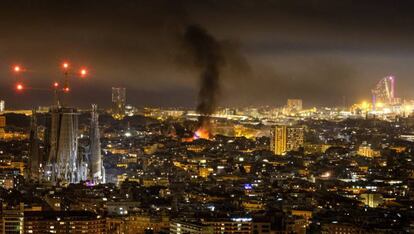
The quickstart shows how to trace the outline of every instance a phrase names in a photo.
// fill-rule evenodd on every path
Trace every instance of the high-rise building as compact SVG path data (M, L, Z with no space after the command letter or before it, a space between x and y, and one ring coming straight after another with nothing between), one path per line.
M99 128L99 124L98 120L99 116L97 109L97 105L93 104L92 107L91 117L90 132L90 147L89 145L90 153L90 176L91 180L95 183L105 183L105 170L103 166L101 151L100 135Z
M0 139L3 138L4 138L5 132L6 120L6 116L2 115L0 115Z
M4 128L6 125L6 117L4 115L0 115L0 128Z
M365 205L370 207L375 208L382 204L384 202L383 195L379 193L364 193L360 195L360 199Z
M287 107L289 110L290 111L301 111L302 109L302 99L288 99L287 102Z
M301 126L295 126L279 125L272 128L271 133L271 137L270 148L273 153L277 155L283 155L287 152L297 150L304 145L304 128Z
M112 105L113 103L112 114L113 118L117 119L119 120L124 118L125 116L126 93L126 89L122 87L112 87Z
M45 171L45 179L54 183L62 182L67 183L76 183L86 179L87 171L87 162L84 161L83 157L80 157L78 151L78 114L75 108L52 107L50 111L47 123L47 131L45 139L46 150Z
M374 109L375 111L379 104L384 105L389 105L396 104L398 103L400 99L396 98L395 91L395 77L391 76L387 76L380 80L372 90L372 97L373 111Z
M0 113L3 112L4 112L5 108L5 101L4 100L0 100Z

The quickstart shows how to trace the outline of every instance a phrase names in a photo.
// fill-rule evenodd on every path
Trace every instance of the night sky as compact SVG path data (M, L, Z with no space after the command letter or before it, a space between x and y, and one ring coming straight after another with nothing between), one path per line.
M50 93L38 90L28 90L18 95L13 89L16 79L10 71L12 64L21 64L28 69L23 78L29 87L48 87L55 80L61 78L60 63L65 60L76 66L88 66L91 74L87 80L73 79L70 104L82 107L97 103L103 107L110 106L112 86L125 86L127 90L127 102L136 106L193 107L197 104L199 70L189 62L181 40L184 28L191 24L198 24L223 45L228 60L221 74L220 106L279 105L284 104L287 98L303 98L305 106L342 105L344 96L349 104L364 99L369 100L371 87L384 76L395 75L397 79L397 96L404 98L413 98L414 78L414 18L412 1L379 0L371 1L296 0L280 1L264 0L260 1L246 0L163 1L115 0L25 0L0 0L0 99L4 99L8 108L28 108L41 105L50 105L52 98Z

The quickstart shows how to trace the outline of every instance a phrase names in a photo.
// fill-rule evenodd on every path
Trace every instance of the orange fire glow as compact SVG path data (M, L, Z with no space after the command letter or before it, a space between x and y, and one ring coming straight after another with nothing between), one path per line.
M194 134L194 139L210 139L210 134L208 130L208 129L202 127L198 129Z
M180 140L183 142L193 142L194 140L201 139L205 139L209 140L211 136L210 137L210 133L207 128L200 127L202 128L197 129L194 133L193 137L183 138Z
M190 142L194 141L194 138L192 137L188 137L190 138L182 138L181 141L184 142Z

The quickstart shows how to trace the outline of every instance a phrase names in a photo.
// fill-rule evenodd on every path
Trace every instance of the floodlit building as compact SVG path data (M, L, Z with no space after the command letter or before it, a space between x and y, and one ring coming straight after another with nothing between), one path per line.
M126 89L122 87L112 87L112 104L113 106L112 111L112 115L114 119L123 119L125 116L126 95Z
M103 166L101 151L101 147L99 127L99 120L98 122L99 115L97 111L97 105L93 104L92 107L91 117L90 134L90 164L89 162L90 168L90 174L91 180L95 183L105 183L105 170Z
M301 126L294 126L280 125L274 127L271 131L271 137L270 148L273 153L277 155L283 155L287 152L297 150L304 145L304 128Z
M365 142L359 146L357 153L358 155L366 157L379 157L380 155L380 151L372 149L371 145Z
M375 208L382 204L384 201L383 197L381 194L377 193L365 193L360 195L361 200L365 205L370 207Z
M54 183L60 182L71 183L77 183L83 180L86 180L87 170L87 163L78 153L78 114L75 108L52 107L49 116L47 123L47 130L45 142L46 147L45 174L45 179Z
M6 125L6 116L2 115L0 115L0 128L4 128Z
M5 131L6 121L6 117L4 115L0 115L0 139L4 138L5 136Z
M287 108L291 111L301 111L303 107L302 104L302 99L288 99L287 102Z

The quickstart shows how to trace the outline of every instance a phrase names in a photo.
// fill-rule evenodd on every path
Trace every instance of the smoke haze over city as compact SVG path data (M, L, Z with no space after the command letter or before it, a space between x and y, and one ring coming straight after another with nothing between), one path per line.
M229 233L245 234L308 233L414 233L414 65L414 2L402 0L75 0L0 0L0 233L181 234L206 234Z
M410 11L412 4L408 1L365 1L357 4L353 1L218 1L122 1L109 0L99 1L33 1L25 0L9 1L0 2L0 63L0 85L4 98L10 107L29 107L35 104L50 104L50 94L32 91L25 94L26 102L22 104L12 90L13 78L8 69L11 64L20 63L30 69L24 77L33 86L47 85L59 75L59 63L64 60L86 65L91 68L91 79L81 83L75 82L71 102L76 105L85 100L106 105L110 97L109 90L111 86L128 86L130 103L139 106L173 106L196 107L199 83L197 69L183 65L180 59L180 35L187 24L199 24L212 35L242 55L244 61L235 61L248 64L250 72L240 72L238 66L229 67L223 74L221 97L218 105L231 106L262 105L279 105L287 98L295 97L306 100L305 105L341 105L345 97L349 103L370 98L369 90L380 78L393 74L397 80L398 96L410 98L414 82L411 77L414 71L412 66L414 49L412 43L414 35L411 26L414 22L414 17Z

